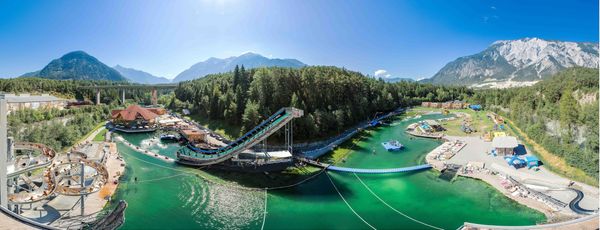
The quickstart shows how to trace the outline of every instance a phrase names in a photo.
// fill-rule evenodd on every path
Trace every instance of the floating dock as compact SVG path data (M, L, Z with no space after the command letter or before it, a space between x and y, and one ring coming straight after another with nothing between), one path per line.
M382 144L384 148L388 151L398 151L402 149L403 147L403 145L399 142L395 140L389 140L391 141L383 142Z

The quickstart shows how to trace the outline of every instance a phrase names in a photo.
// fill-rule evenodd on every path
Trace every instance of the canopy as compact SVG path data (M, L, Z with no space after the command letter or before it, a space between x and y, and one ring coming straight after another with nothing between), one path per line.
M536 157L534 156L525 156L526 161L529 162L535 162L540 160Z
M472 104L474 105L469 105L470 108L474 110L481 110L482 108L482 106L478 104Z

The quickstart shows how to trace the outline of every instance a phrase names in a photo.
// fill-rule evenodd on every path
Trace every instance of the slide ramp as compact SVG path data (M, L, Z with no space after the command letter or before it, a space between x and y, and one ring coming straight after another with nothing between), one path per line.
M303 111L295 108L287 107L281 109L241 137L225 146L217 149L205 149L199 148L189 145L179 149L177 153L178 163L189 165L198 166L217 164L230 159L235 156L259 143L283 127L294 119L303 116Z

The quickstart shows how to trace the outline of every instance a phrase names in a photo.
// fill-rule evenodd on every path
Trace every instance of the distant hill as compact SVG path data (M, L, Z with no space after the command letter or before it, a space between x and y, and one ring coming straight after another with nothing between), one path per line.
M104 64L94 57L82 51L75 51L66 54L59 58L53 60L41 70L23 75L22 77L33 76L50 79L65 80L97 80L120 81L126 81L127 79L114 69Z
M209 74L227 72L233 70L236 65L243 66L247 69L259 67L269 67L273 66L280 67L286 67L299 68L307 65L295 59L279 59L277 58L273 59L257 54L249 52L242 55L235 57L236 56L223 59L215 58L210 58L202 62L197 63L179 74L173 79L173 82L185 81L203 77Z
M19 77L34 77L39 75L40 71L39 70L37 71L29 72L22 75Z
M482 52L472 55L459 58L447 64L430 79L425 79L421 82L440 84L467 85L478 87L489 87L498 88L516 86L529 85L551 76L566 68L579 66L593 68L598 68L599 48L598 43L576 42L551 41L535 38L525 38L516 40L504 40L495 42Z
M382 79L386 82L393 83L403 81L412 82L416 81L414 79L410 78L395 77L391 77L389 78L384 78Z
M139 70L131 68L124 67L119 65L116 66L112 68L116 70L121 74L121 75L133 82L137 83L148 84L152 84L169 83L172 81L168 79L163 77L158 77L146 72Z

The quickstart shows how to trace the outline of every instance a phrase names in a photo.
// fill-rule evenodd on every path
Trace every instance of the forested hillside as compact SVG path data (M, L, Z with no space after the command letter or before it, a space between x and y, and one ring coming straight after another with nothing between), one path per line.
M89 106L65 110L52 109L34 110L28 109L16 111L8 116L9 124L9 136L14 137L18 141L23 141L41 143L45 144L58 151L69 147L73 145L96 127L101 124L109 118L110 111L115 106L105 105L99 106Z
M507 116L512 120L533 139L554 154L564 158L572 166L584 170L587 175L598 178L598 145L598 115L598 80L598 69L580 68L570 68L558 74L531 87L518 88L501 90L491 90L477 91L473 97L474 101L482 103L486 108Z
M95 98L95 91L90 89L79 89L80 86L105 85L120 85L133 84L126 82L102 81L78 80L56 80L40 78L25 78L6 79L0 79L0 92L11 93L50 93L65 98L82 100L84 99L91 100ZM136 101L145 102L149 103L150 97L150 91L138 90L127 90L127 98L131 99L132 98ZM101 102L108 104L115 102L120 98L118 89L103 89Z
M311 66L297 69L272 67L247 70L242 67L231 72L212 75L196 80L184 82L175 90L176 98L193 106L194 112L202 116L207 116L212 119L219 119L229 123L243 126L243 130L248 130L282 107L292 106L305 110L305 116L295 121L295 140L324 138L342 131L349 127L372 118L379 112L391 111L401 106L415 105L425 100L443 101L466 98L473 92L464 87L449 87L407 82L389 83L364 76L360 73L334 67Z

